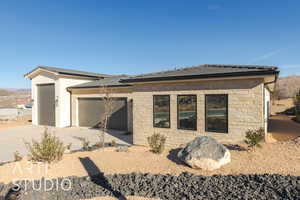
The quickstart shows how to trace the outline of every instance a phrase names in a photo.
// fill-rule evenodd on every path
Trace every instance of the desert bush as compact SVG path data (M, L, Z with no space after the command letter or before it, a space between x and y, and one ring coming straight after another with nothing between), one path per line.
M66 147L66 149L70 151L71 149L72 143L69 143Z
M300 122L300 89L296 95L295 94L294 101L295 107L296 121Z
M17 161L15 162L20 161L21 161L23 157L22 157L18 151L14 152L14 161Z
M166 140L166 137L157 133L153 134L152 136L148 137L147 136L148 143L150 147L152 152L155 153L159 154L163 152Z
M247 131L245 136L245 140L244 140L245 142L248 146L248 148L259 147L261 147L260 143L264 140L264 134L265 132L263 128L259 128L261 129L253 130L249 130Z
M47 128L45 128L43 135L43 136L40 142L33 140L32 139L32 143L25 142L25 145L30 154L31 160L39 162L48 162L48 163L61 160L66 148L60 140L59 138L49 132Z
M96 142L94 146L98 148L102 148L103 147L103 143L101 142Z
M112 140L110 144L112 147L116 147L117 145L116 141L114 140Z
M86 151L90 150L90 141L89 141L85 138L83 138L82 141L82 150Z

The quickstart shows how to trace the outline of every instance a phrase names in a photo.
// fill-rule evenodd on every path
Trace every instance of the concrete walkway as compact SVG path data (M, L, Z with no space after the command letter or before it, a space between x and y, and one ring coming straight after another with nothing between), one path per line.
M300 136L300 123L295 122L293 121L291 116L282 115L278 115L276 116L272 116L269 123L269 127L267 141L268 142L273 143L271 142L284 141L289 140Z
M14 152L18 151L22 155L27 155L27 151L24 142L31 142L31 139L40 140L42 135L44 131L44 127L30 125L28 126L23 126L5 130L0 130L0 162L12 161L14 158ZM94 129L82 128L54 128L52 127L48 130L53 133L57 136L63 141L65 145L72 143L71 150L77 150L82 148L82 139L86 138L90 143L92 145L100 141L100 134L99 130ZM119 144L132 145L132 135L125 135L123 131L110 130L105 136L105 142L110 142L114 140Z

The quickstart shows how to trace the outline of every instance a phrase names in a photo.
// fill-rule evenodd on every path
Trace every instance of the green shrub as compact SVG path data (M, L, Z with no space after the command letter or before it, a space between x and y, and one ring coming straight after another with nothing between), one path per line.
M261 129L253 130L248 130L246 133L245 139L246 138L245 140L244 140L246 144L247 144L249 148L257 147L261 147L260 143L264 140L264 134L265 132L263 128L259 128Z
M116 141L114 140L112 140L110 144L112 147L116 147L117 145Z
M101 142L97 142L97 144L96 142L94 146L100 148L104 147L103 146L103 143Z
M299 111L300 111L300 89L295 96L294 99L294 103L296 107L296 110Z
M296 120L296 121L300 122L300 89L299 91L296 95L294 99L295 108Z
M90 142L85 138L83 138L82 141L82 150L87 151L91 150L90 149Z
M72 146L72 143L69 143L66 147L66 149L70 151Z
M155 153L159 154L163 152L166 140L166 137L162 135L158 134L153 134L152 136L148 137L147 136L148 143L150 147L152 152Z
M28 150L30 154L31 160L39 162L48 162L48 163L61 160L66 148L63 144L58 137L49 133L47 128L45 128L45 130L43 134L43 136L40 142L33 140L32 139L32 143L25 142L26 147Z
M22 157L18 151L17 151L15 152L14 153L14 159L17 163L17 161L21 161L23 157Z

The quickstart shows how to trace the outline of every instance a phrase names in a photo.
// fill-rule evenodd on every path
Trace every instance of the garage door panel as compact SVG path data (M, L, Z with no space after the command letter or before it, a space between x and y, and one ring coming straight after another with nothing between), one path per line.
M113 111L111 116L108 122L108 128L112 129L123 130L127 130L127 106L126 101L123 100L125 99L117 99L119 100L114 100L113 105Z
M38 103L38 124L40 125L51 126L55 126L55 88L54 84L46 84L42 85L38 85L37 87L38 95L37 105Z
M104 101L100 98L82 98L78 99L78 110L79 126L86 127L95 127L93 128L99 127L101 120L104 116L104 112L105 108ZM108 122L108 129L127 130L127 102L126 98L114 98L112 103L113 107L113 111L111 116Z
M104 105L101 99L92 99L87 98L83 99L79 99L79 122L79 126L88 127L97 127L99 124L102 111L104 109Z

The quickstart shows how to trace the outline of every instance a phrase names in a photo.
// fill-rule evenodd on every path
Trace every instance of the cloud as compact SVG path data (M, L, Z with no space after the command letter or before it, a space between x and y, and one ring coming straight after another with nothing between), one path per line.
M252 60L251 63L251 64L261 61L266 60L284 51L288 49L289 48L279 48L281 49L274 50L267 53Z
M217 4L210 4L209 6L208 4L208 8L207 6L208 10L217 10L221 8L222 8L222 6Z

